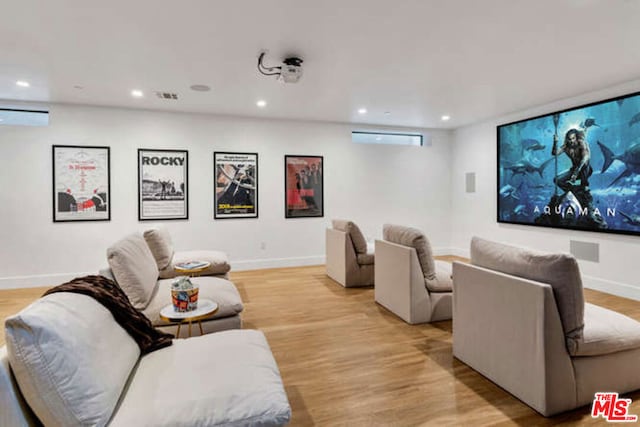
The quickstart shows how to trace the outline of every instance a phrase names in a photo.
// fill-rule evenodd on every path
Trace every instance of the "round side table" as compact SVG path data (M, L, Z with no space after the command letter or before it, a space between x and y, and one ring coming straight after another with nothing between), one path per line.
M162 308L160 312L160 318L165 321L173 323L177 323L178 327L176 335L179 339L181 326L183 324L188 324L188 337L192 337L191 330L191 325L194 321L198 323L201 335L204 335L203 331L201 321L209 318L218 311L219 305L215 302L208 299L199 299L198 303L198 307L196 310L185 312L176 312L172 304L170 304Z

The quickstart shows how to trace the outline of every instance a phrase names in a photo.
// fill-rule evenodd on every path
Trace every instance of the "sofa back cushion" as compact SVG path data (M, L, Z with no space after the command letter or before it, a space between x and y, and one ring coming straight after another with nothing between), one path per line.
M143 236L157 264L158 270L162 270L168 267L171 263L174 253L173 245L168 231L164 226L144 231Z
M404 226L388 224L383 224L383 239L397 244L414 248L416 251L425 280L425 284L427 288L438 288L435 262L433 258L433 252L429 241L426 237L420 230L413 228Z
M548 254L515 247L474 237L471 243L471 263L481 267L548 284L552 287L565 335L569 353L574 354L577 348L577 344L582 337L584 325L584 315L585 305L582 282L578 264L575 258L568 254L558 253Z
M351 221L345 220L335 219L331 221L334 229L345 232L350 236L355 249L357 254L367 254L367 243L365 238L361 231L357 225Z
M44 425L78 426L95 425L105 425L109 420L132 370L136 364L140 354L139 346L114 319L110 312L91 297L74 293L55 293L39 299L19 313L6 319L5 330L9 361L23 396L33 411Z
M107 256L109 265L117 282L127 295L133 306L137 309L142 310L147 306L153 295L158 278L158 269L156 261L151 252L144 238L138 234L132 234L122 239L107 249Z

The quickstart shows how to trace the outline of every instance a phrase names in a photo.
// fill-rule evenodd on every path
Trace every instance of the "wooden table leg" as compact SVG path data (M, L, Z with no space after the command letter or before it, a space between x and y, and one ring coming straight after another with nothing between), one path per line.
M204 335L201 321L200 319L198 322L201 336Z
M188 324L188 337L191 337L192 335L191 329L192 323L192 321L189 321Z
M182 322L178 323L177 333L176 334L176 338L179 338L180 334L181 327L181 323Z

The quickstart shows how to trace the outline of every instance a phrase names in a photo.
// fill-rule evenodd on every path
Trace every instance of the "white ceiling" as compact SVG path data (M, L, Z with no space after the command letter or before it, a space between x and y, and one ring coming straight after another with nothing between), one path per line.
M416 127L455 127L640 78L640 0L401 0L280 0L115 0L101 1L75 0L3 0L0 12L0 99L90 104L137 108ZM289 53L304 58L304 76L297 85L285 85L256 71L257 55L267 48L267 65L276 65ZM155 90L178 92L180 101L163 101L152 95ZM209 84L213 91L202 93L189 90L191 84ZM134 87L145 91L145 98L133 99L129 94ZM31 88L16 87L15 80L29 80ZM266 109L256 108L258 98L269 102ZM449 123L439 121L442 114L453 116ZM362 117L356 111L363 106L369 111Z

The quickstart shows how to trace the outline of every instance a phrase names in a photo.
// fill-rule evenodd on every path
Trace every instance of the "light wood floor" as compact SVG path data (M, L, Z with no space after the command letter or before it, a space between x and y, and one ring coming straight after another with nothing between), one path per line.
M605 424L603 420L591 420L588 406L547 420L494 384L452 357L451 321L415 326L408 325L374 302L373 288L345 289L327 277L322 266L231 273L232 279L240 291L245 304L244 327L262 330L266 335L279 366L293 412L291 426L454 425L508 425ZM21 309L44 292L44 288L0 291L0 322ZM586 300L619 311L640 321L640 303L586 289ZM626 396L633 399L629 413L640 414L640 391ZM0 335L0 345L4 344L4 331Z

